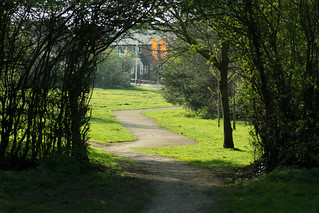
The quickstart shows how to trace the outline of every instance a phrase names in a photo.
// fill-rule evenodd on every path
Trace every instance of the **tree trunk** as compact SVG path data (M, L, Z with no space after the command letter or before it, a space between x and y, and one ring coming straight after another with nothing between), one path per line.
M222 59L221 63L220 63L218 68L220 72L220 76L219 87L221 96L223 115L224 135L224 142L223 147L226 148L234 148L232 133L231 120L229 104L228 91L228 70L229 60L228 58L229 44L225 43L222 43L222 54L221 52Z
M218 59L216 56L212 58L208 51L198 51L199 55L200 54L205 58L213 63L215 67L219 70L220 75L219 84L220 95L221 99L223 116L224 132L224 142L223 147L226 148L234 148L232 133L231 120L229 104L228 91L228 77L229 61L229 57L228 53L230 48L228 43L226 42L222 42L221 45L221 59ZM192 41L189 41L190 44L193 44Z
M217 115L218 123L218 127L220 127L220 99L221 101L220 92L220 85L219 87L220 84L218 80L218 86L217 91L218 89L217 94L218 94L217 107Z
M86 142L83 138L83 136L81 133L81 129L85 122L86 111L86 107L81 99L85 99L85 95L84 93L86 81L89 79L84 79L81 77L86 75L81 71L86 68L84 64L80 65L85 67L85 68L73 66L73 69L69 70L74 73L72 74L70 80L70 85L69 100L71 116L71 124L72 144L71 155L79 160L84 160L89 161ZM75 64L79 62L74 59Z
M235 97L236 95L235 91L235 87L234 85L233 98L233 130L236 130L236 101Z
M224 135L224 143L223 147L226 148L234 148L234 146L232 134L231 122L229 105L228 94L227 72L227 71L223 70L225 71L221 72L220 88L222 104L223 115Z

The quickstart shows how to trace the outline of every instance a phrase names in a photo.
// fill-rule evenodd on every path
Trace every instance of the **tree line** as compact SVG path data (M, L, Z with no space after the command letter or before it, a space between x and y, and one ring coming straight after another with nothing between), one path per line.
M73 0L64 1L42 0L16 1L0 0L0 163L1 169L35 164L38 160L55 153L69 155L81 160L87 160L87 146L90 112L89 103L100 53L104 51L118 38L136 25L142 23L164 32L173 32L179 40L182 52L189 51L198 53L208 64L201 66L210 73L205 73L205 79L215 75L216 81L203 80L203 85L212 84L209 91L214 95L212 88L217 85L223 110L224 148L234 148L230 115L229 90L232 76L239 76L240 80L235 85L241 99L241 105L246 118L254 128L252 132L255 147L261 164L269 171L280 165L296 165L308 167L318 166L319 160L319 88L318 52L319 24L319 2L306 0L200 0L158 1L112 0L108 1L90 0L81 1ZM191 84L177 83L186 89L193 88ZM196 100L193 95L185 93L190 101ZM189 59L198 62L195 55L191 55ZM183 76L192 76L184 71ZM203 86L199 91L206 91ZM199 75L194 77L202 80ZM199 106L203 103L195 102Z
M33 165L41 159L53 154L62 154L72 156L79 160L88 160L87 146L90 112L89 105L96 69L98 55L110 46L110 44L137 24L146 22L152 12L161 3L157 1L127 1L123 0L101 1L92 0L86 1L77 1L73 0L63 1L43 0L29 1L19 0L15 1L7 0L0 0L0 7L0 156L0 168L20 168Z
M173 33L176 37L175 44L180 52L196 52L210 64L212 68L202 68L206 73L203 77L209 76L212 69L215 75L210 77L215 79L214 84L218 86L222 105L224 130L224 148L231 148L235 146L233 142L229 102L231 87L229 83L236 85L243 115L254 128L251 133L254 139L253 143L260 163L265 170L270 171L281 165L297 165L307 167L314 167L319 165L319 86L319 72L318 68L319 42L319 5L319 1L297 0L201 0L196 1L186 0L170 5L163 16L157 18L158 22L154 22L152 26L156 29ZM179 78L174 69L169 67L168 71L164 75L164 83L171 86L177 85L174 89L167 87L168 98L176 102L179 101L194 109L200 103L209 107L209 103L198 102L201 93L205 90L207 95L212 91L203 80L196 80L196 75L200 73L199 68L193 68L197 73L188 74L185 70L178 75L188 79L185 83ZM195 82L206 85L206 89L201 86L197 86L200 92L196 91L191 85ZM180 59L192 61L193 54ZM233 82L233 76L237 76L238 82ZM205 100L213 98L214 94L210 96ZM174 63L179 60L174 59Z

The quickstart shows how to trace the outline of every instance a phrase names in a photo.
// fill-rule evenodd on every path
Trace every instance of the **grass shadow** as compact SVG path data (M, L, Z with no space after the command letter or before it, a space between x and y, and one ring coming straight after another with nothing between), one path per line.
M245 164L240 164L240 163L228 160L223 160L215 159L213 160L205 160L203 161L199 160L187 161L190 163L194 165L196 165L204 167L225 167L236 168L248 166Z
M101 124L106 123L112 124L113 123L119 123L117 122L116 121L111 119L107 119L95 117L91 117L90 122L93 122Z
M247 152L247 150L243 150L238 148L234 148L230 150L234 151L243 152Z
M57 155L40 162L36 168L22 171L4 171L0 170L0 212L81 212L85 213L94 212L137 212L150 196L150 190L146 184L136 179L128 178L121 175L121 170L129 165L135 167L129 162L96 149L89 148L91 162L78 162L67 156L63 156Z
M146 88L134 86L114 86L112 87L101 88L97 88L95 89L100 89L115 90L123 90L138 91L142 91L155 92L159 92L158 90L149 88Z

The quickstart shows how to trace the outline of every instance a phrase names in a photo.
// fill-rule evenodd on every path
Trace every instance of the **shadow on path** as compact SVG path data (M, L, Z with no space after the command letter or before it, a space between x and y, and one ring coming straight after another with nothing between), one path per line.
M149 118L140 112L147 110L126 110L124 111L115 111L113 112L117 120L139 140L131 142L104 144L92 143L90 144L112 154L132 160L139 163L142 167L143 171L132 172L126 175L143 179L149 182L153 187L155 193L151 200L141 211L143 213L181 213L219 212L219 208L215 205L212 196L206 193L211 189L222 185L218 178L208 171L171 158L157 155L139 152L130 148L142 147L171 146L196 145L196 142L184 136L165 130L156 124L155 120Z

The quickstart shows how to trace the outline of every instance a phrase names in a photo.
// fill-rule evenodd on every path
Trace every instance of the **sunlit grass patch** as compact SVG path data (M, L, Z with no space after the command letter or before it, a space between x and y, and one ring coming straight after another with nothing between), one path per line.
M90 130L91 128L90 135L91 139L90 140L97 142L115 142L130 141L134 141L137 139L119 123L116 121L112 111L108 110L93 110L92 115L90 122Z
M104 167L109 168L115 170L121 170L122 165L130 164L131 165L137 166L138 164L135 162L130 160L115 156L100 149L92 147L89 147L89 154L90 162L93 163L104 166Z
M143 112L148 116L157 120L157 123L166 129L170 130L179 134L182 134L197 141L198 145L190 146L158 147L154 148L140 149L139 150L172 157L197 165L208 167L215 166L223 166L240 167L249 165L253 160L253 154L250 145L249 127L244 124L244 122L237 122L237 129L233 133L234 142L236 149L223 149L223 127L217 127L217 120L203 119L196 116L190 116L184 109L179 109L177 110L171 110L151 111Z
M90 104L93 109L112 110L120 110L141 109L156 108L171 107L172 105L166 102L162 96L159 90L150 89L133 87L129 87L129 89L125 88L111 89L103 89L95 88L93 94Z
M90 136L90 141L103 142L114 142L133 141L137 139L131 134L116 121L112 111L115 110L146 109L149 108L158 108L171 107L172 105L166 102L158 90L140 88L136 87L127 87L129 88L107 89L94 89L92 99L91 101L92 115L90 123L91 127Z

